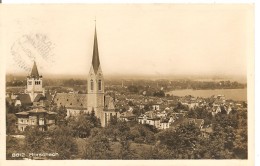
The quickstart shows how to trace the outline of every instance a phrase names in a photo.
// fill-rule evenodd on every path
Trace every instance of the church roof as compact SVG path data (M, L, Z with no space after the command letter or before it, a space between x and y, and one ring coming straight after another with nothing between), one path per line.
M36 63L34 60L33 68L32 68L30 76L33 77L39 77L39 75Z
M17 100L20 100L22 106L23 105L28 105L32 104L31 98L30 98L29 94L20 94L17 96Z
M56 103L59 106L65 106L67 108L87 108L87 94L80 94L64 93L57 93L54 98L53 100L55 104Z
M37 95L34 100L34 102L39 102L41 100L45 100L46 98L41 94L37 94Z
M98 48L98 43L97 38L96 27L95 30L94 42L93 51L92 64L95 74L96 74L98 69L100 65L99 55Z

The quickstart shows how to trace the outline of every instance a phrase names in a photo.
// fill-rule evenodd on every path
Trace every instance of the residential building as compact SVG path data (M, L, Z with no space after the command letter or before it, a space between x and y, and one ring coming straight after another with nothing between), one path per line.
M33 110L16 113L17 119L17 124L18 130L23 132L27 126L38 126L41 131L45 131L48 130L49 127L56 124L56 117L57 113L48 111L43 108L34 108Z

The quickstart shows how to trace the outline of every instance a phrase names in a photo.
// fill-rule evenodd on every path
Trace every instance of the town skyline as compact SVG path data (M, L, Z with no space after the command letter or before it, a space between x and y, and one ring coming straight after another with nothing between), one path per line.
M19 31L9 27L7 35L9 39L5 51L7 63L6 74L18 73L20 74L29 73L32 62L35 59L41 74L48 75L87 75L90 68L93 42L94 22L95 16L97 20L97 33L99 45L100 56L100 60L105 76L120 76L124 75L129 76L176 76L225 75L246 77L246 64L248 48L245 44L250 37L247 32L250 24L248 26L248 13L247 9L251 6L227 5L190 5L186 6L180 5L143 5L139 6L131 5L110 5L104 6L100 5L80 6L74 5L68 9L66 6L60 7L58 12L54 12L54 6L41 6L34 8L29 7L19 9L12 17L11 21L4 20L4 29L9 25L20 26ZM43 44L50 43L47 48L44 46L40 51L47 56L38 55L34 48L31 48L32 40L36 41L36 45L41 44L38 40L37 35L46 40ZM47 11L52 12L53 16L51 20L42 17L43 11ZM26 68L20 66L17 52L25 62ZM21 50L22 46L31 50L31 55ZM28 18L28 13L34 13L34 16ZM120 17L115 13L122 13ZM66 14L69 18L64 20ZM104 10L99 10L102 6ZM105 14L109 11L109 15Z

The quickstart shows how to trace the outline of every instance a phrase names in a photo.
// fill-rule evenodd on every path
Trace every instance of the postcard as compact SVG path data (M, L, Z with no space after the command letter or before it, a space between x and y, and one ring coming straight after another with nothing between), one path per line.
M3 153L1 163L5 165L16 165L35 164L40 165L57 164L122 165L210 165L253 165L254 155L254 4L37 4L39 5L0 5L1 75L1 102L1 148Z

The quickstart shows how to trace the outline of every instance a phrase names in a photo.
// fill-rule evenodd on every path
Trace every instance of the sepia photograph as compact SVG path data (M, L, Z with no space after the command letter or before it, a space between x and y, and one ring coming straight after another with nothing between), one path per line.
M176 161L189 160L204 161L229 160L243 162L247 162L252 154L253 137L254 109L253 83L254 73L253 69L254 45L254 5L250 4L66 4L40 5L2 5L1 30L1 41L5 42L1 49L1 54L5 56L5 106L2 120L5 120L5 127L1 132L5 139L5 160L165 160Z

